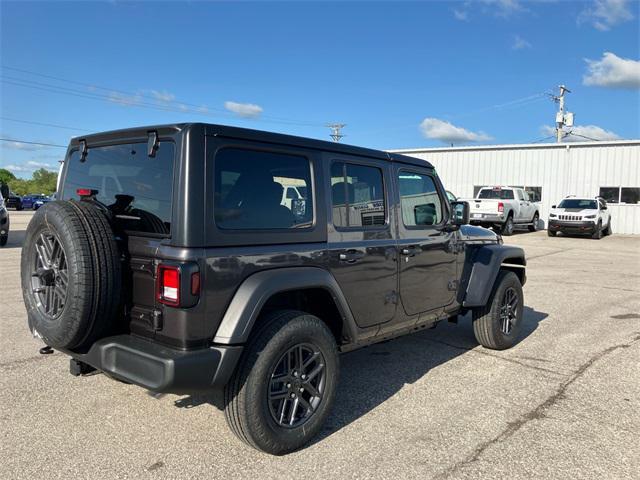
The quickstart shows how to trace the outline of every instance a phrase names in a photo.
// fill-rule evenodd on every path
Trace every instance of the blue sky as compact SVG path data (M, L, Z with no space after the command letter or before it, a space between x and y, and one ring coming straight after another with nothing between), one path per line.
M558 1L481 0L462 2L232 2L228 3L110 2L0 2L2 73L0 135L10 140L1 142L0 166L26 177L38 166L53 168L64 153L64 148L30 145L19 140L65 145L72 135L139 125L189 121L220 123L328 139L327 122L346 123L344 142L381 149L460 144L526 143L550 136L556 107L546 95L563 82L573 91L567 97L567 109L576 113L574 133L594 138L640 138L640 3L636 1L604 0L593 2ZM67 128L23 123L38 122Z

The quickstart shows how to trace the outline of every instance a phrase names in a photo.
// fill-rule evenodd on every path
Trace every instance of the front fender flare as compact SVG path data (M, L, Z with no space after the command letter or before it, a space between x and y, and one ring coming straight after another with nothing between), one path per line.
M245 279L236 292L225 314L213 340L216 344L238 344L246 342L264 304L275 294L287 291L311 288L322 288L328 291L335 303L342 317L343 325L349 338L356 338L357 332L354 319L347 302L341 290L334 277L325 269L314 267L293 267L277 269L265 270L254 274Z
M524 251L520 247L501 245L486 245L475 250L470 260L471 264L470 272L466 281L466 286L463 307L474 307L486 305L501 267L504 263L511 264L510 268L525 268L526 262Z

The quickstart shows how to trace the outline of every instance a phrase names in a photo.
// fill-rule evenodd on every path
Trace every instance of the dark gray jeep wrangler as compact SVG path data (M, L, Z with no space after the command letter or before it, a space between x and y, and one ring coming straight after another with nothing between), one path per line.
M40 207L29 225L22 254L22 286L31 331L50 346L71 356L71 371L77 375L96 370L156 392L191 393L223 388L226 418L231 429L247 444L275 455L297 450L316 435L329 415L338 384L339 353L428 327L472 310L476 339L485 347L502 350L515 344L523 322L524 253L521 249L502 245L501 238L486 229L468 226L468 203L450 202L432 166L423 160L345 145L238 128L201 124L181 124L114 131L71 140L60 180L60 199Z

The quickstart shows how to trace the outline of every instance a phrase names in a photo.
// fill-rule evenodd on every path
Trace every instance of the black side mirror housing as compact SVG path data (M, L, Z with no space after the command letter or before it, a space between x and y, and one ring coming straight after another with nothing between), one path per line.
M554 209L558 207L556 205L552 205L551 209L552 208Z
M456 201L451 203L451 212L452 210L451 224L459 226L469 224L470 214L470 207L468 202L464 201Z

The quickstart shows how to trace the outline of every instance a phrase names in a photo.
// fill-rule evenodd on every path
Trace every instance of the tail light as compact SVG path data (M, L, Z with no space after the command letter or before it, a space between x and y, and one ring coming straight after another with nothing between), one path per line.
M157 272L157 300L161 303L171 306L180 306L180 296L181 290L180 286L181 280L181 276L180 267L163 265L159 265Z
M200 273L197 264L188 262L189 263L171 264L162 264L158 265L156 279L156 296L158 302L168 306L186 308L194 306L198 303L201 288L200 283Z
M498 205L498 212L503 213L504 211L504 206L503 202L499 202Z

